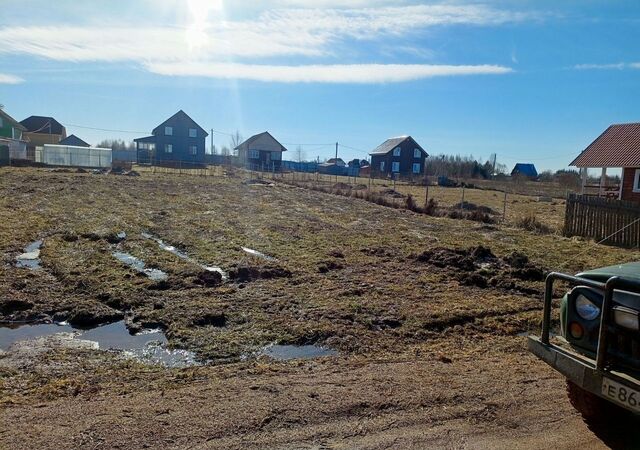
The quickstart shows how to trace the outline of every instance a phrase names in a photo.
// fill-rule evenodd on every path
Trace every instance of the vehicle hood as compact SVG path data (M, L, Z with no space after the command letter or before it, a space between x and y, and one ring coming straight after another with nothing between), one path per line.
M580 273L578 276L601 282L605 282L610 278L614 276L618 276L629 279L632 279L640 282L640 262L632 262L623 264L605 267L591 270Z

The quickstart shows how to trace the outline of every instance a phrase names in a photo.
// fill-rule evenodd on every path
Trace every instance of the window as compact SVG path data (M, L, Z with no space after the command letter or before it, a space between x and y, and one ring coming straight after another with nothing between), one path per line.
M396 147L393 151L393 156L399 156L401 155L401 151L400 147Z
M260 158L260 154L258 150L249 150L249 158L252 159L258 159Z
M189 149L189 153L192 155L197 155L198 151L198 150L197 146L190 146Z
M189 128L189 137L192 138L196 138L197 136L197 129L191 128Z
M380 171L383 172L384 172L385 168L385 163L386 162L382 161L380 163Z
M281 160L282 154L281 152L273 151L275 152L271 152L271 159L274 160Z
M414 158L421 158L421 153L420 149L416 148L414 150Z
M420 163L413 163L412 168L413 175L414 174L419 174L420 172Z
M165 147L165 153L172 153L172 144L166 144Z
M400 171L400 163L396 161L397 162L392 162L392 172L396 173Z
M165 135L170 136L174 135L173 134L173 128L169 126L166 126L165 129Z
M640 169L636 169L635 174L633 188L633 192L639 193L640 191Z

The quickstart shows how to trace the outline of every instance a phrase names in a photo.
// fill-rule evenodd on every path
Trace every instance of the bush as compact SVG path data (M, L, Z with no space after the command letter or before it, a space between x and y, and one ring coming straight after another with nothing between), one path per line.
M552 229L548 226L539 221L534 214L530 214L530 215L517 219L515 223L517 227L539 234L552 234Z

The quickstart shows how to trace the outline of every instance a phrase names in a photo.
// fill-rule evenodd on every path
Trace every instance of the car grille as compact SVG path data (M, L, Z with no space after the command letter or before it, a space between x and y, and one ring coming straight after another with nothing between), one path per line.
M633 368L640 369L640 336L637 334L629 334L626 330L622 331L619 327L615 327L609 335L609 355L616 364Z

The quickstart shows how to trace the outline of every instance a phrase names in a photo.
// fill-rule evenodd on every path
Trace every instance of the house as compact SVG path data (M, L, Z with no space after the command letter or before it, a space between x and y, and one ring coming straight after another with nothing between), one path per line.
M189 167L198 167L205 164L205 141L208 133L182 110L172 116L153 129L151 136L135 139L138 163L155 165Z
M277 141L269 132L265 132L254 135L237 146L235 149L238 153L238 159L241 164L250 169L255 170L280 171L282 166L282 153L287 150L284 146Z
M73 134L63 139L59 142L59 145L71 146L80 147L92 147L88 143L79 138Z
M640 123L628 123L626 124L615 124L610 126L584 150L580 154L570 165L580 169L582 182L581 194L613 198L631 201L640 202ZM591 167L601 169L600 183L594 185L588 185L588 171ZM608 184L607 170L611 169L621 169L621 182L617 184Z
M511 177L517 177L519 176L528 178L534 180L538 178L538 173L536 169L534 164L528 163L517 163L514 167L511 173Z
M346 163L340 158L331 158L327 160L325 164L330 165L335 165L339 167L345 167L346 165Z
M2 153L2 160L6 164L8 159L26 159L26 143L23 138L23 132L27 129L8 114L4 110L0 109L0 153Z
M27 155L26 159L33 161L36 159L36 149L41 150L45 144L58 144L67 137L66 132L66 128L54 118L46 116L31 116L19 122L27 129L22 135L27 143Z
M410 136L402 136L388 139L371 152L371 169L374 176L411 178L423 176L425 165L425 161L428 156L427 152Z

